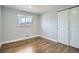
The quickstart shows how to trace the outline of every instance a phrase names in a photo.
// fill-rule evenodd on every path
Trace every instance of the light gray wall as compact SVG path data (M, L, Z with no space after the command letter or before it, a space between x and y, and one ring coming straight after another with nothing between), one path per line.
M26 36L27 35L31 36L40 34L37 32L39 32L38 28L39 30L38 26L39 27L38 23L39 24L38 18L39 19L38 15L32 14L25 12L17 10L15 10L3 7L2 10L2 20L3 18L2 23L3 27L2 25L3 30L2 37L2 42L7 41L14 40L18 38L22 38ZM33 18L33 22L32 27L24 27L20 28L22 27L17 27L17 22L16 24L17 16L18 14L25 15L31 15Z
M41 16L41 35L45 36L49 38L57 40L57 16L56 12L52 11L46 13L42 15Z
M1 5L0 7L0 42L1 40Z
M15 10L3 7L2 10L2 26L3 24L2 29L3 29L2 32L2 42L6 41L15 40L16 39L25 37L25 35L30 35L28 36L36 35L40 35L48 37L52 39L58 40L57 39L57 16L56 11L50 11L45 13L41 15L40 14L40 18L39 15L32 14L25 12L17 10ZM21 27L23 28L17 27L16 19L17 21L17 16L18 14L27 15L32 15L33 17L33 23L32 27Z
M2 31L1 33L2 28L1 27L2 27L1 24L2 26L1 21L1 5L0 7L0 41L1 43L2 35Z

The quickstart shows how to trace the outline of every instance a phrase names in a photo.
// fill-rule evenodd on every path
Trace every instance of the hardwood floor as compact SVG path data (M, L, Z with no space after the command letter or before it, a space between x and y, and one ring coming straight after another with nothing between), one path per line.
M10 43L2 45L1 52L4 53L78 53L79 51L79 49L78 49L68 46L58 43L45 39L40 37L36 37L36 38L29 39L17 42Z

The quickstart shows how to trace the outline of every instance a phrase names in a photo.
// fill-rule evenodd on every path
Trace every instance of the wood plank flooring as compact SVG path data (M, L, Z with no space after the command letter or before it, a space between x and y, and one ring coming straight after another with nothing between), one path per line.
M2 45L2 47L0 51L2 53L78 53L79 51L79 49L78 49L68 46L58 43L45 39L40 37L36 37L36 38L29 39L16 42L6 44Z

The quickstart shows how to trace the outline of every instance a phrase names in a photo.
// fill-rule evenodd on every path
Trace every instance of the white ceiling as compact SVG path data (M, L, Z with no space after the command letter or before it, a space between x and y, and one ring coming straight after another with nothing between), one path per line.
M56 11L60 10L74 6L75 5L29 5L31 6L27 5L4 5L4 7L12 8L15 9L25 11L32 13L39 14L44 13L51 10Z

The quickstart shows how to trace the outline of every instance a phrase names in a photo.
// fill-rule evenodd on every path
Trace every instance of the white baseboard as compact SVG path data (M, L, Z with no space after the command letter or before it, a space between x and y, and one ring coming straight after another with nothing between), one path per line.
M58 42L54 39L52 39L48 37L40 35L33 35L35 36L26 37L13 40L9 41L1 42L1 45L0 46L3 44L11 43L14 42L27 39L38 37L40 36L41 37L46 39L51 40L55 42Z
M37 37L40 35L35 35L33 36L32 36L21 38L13 40L2 42L1 41L1 45L4 44L10 43L23 40L32 38Z
M57 42L57 40L44 36L40 35L40 37L47 39L52 41Z
M24 40L32 38L39 37L39 36L46 39L56 42L58 41L56 40L45 36L39 35L33 35L35 36L31 36L22 38L9 41L1 42L0 46L0 48L2 44L5 44L14 42ZM75 48L77 48L76 46ZM71 45L70 44L70 46L71 46ZM73 47L73 46L72 45L72 47Z

